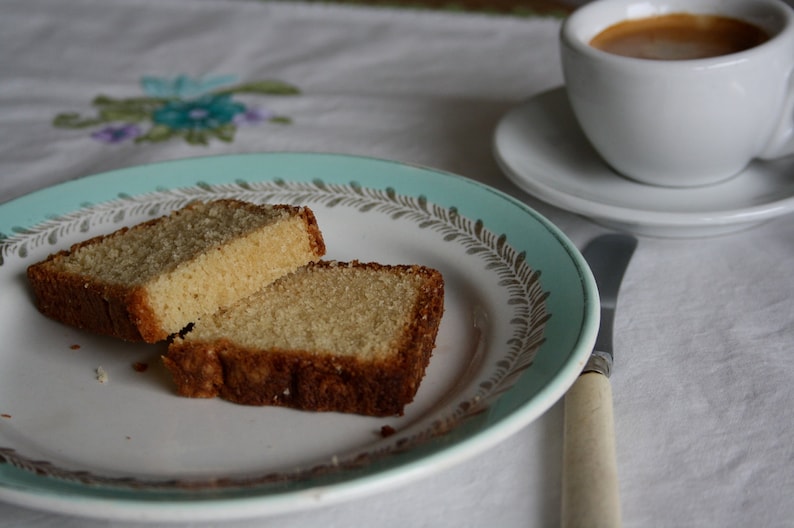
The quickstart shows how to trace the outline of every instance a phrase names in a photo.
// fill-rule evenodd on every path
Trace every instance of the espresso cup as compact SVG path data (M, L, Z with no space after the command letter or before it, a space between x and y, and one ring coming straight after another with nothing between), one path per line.
M573 112L586 136L603 159L617 172L631 179L651 185L681 187L708 185L725 180L739 173L754 159L773 159L794 153L794 11L780 0L597 0L578 9L565 20L560 33L562 66L566 89ZM617 31L639 22L651 24L673 14L738 22L738 27L706 36L707 43L684 40L669 47L684 54L684 58L644 58L601 49L591 44L594 38L609 28ZM732 44L746 28L745 23L763 31L762 43L751 41L738 51L713 56L705 49L711 44ZM628 39L628 53L632 54L631 46L642 47Z

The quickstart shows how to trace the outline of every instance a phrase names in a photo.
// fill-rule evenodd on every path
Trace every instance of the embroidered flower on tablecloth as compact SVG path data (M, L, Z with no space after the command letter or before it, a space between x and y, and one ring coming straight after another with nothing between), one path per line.
M180 137L191 145L206 145L213 139L229 142L233 141L238 125L255 125L268 122L285 124L291 122L290 118L278 115L272 109L246 104L233 98L237 95L296 95L300 93L297 88L281 81L265 80L234 85L235 77L227 75L196 79L183 75L171 79L147 76L141 79L141 86L144 96L120 99L99 95L91 102L97 111L96 117L83 117L76 113L61 113L54 118L53 126L74 129L102 127L91 134L92 139L109 144L114 144L132 140L138 143L164 141Z

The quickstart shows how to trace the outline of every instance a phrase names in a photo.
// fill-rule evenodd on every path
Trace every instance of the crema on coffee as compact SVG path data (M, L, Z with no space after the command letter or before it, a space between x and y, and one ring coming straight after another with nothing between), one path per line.
M687 60L721 56L746 50L766 42L769 38L766 32L753 24L730 17L711 15L697 15L685 13L672 14L622 21L605 29L590 41L590 45L607 52L628 57L657 60Z

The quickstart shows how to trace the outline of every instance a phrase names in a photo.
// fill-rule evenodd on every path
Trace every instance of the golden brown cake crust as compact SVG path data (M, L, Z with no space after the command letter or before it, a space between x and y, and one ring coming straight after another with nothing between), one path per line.
M231 338L208 342L194 342L177 339L170 346L164 362L173 375L178 395L207 398L217 396L240 404L285 406L304 410L345 412L374 416L402 415L404 406L412 401L423 377L433 349L443 312L444 282L440 272L423 266L386 266L373 263L355 264L374 270L400 269L423 277L418 297L396 353L384 359L362 360L358 358L315 353L311 351L270 349L266 350L252 350L235 344ZM326 262L317 262L316 267L332 265Z
M53 263L84 246L97 243L108 237L122 235L128 228L124 228L112 234L96 237L74 245L70 249L53 254L43 261L28 267L27 272L28 281L33 292L37 308L41 313L66 324L102 335L114 336L129 341L139 341L154 342L167 338L168 334L161 329L147 302L145 291L138 287L128 287L97 282L91 277L70 273L57 269Z
M28 278L32 288L39 311L63 323L98 334L114 336L130 341L156 341L166 337L156 324L152 324L153 314L148 313L145 293L136 288L129 289L116 286L93 283L91 278L50 270L42 266L31 266L28 270Z
M169 217L164 216L129 227L125 227L106 235L97 236L75 244L68 249L52 254L46 259L28 267L27 275L38 310L45 315L66 324L98 334L112 336L129 341L154 343L168 338L173 332L163 328L149 303L145 289L139 286L107 283L90 276L78 274L59 269L59 261L87 246L103 243L107 239L122 236L130 230L152 229ZM319 258L325 253L325 244L314 214L309 208L278 204L265 206L231 199L213 201L233 207L246 208L255 212L263 208L290 210L304 221L312 252ZM180 214L192 208L198 207L203 202L194 202L170 214Z

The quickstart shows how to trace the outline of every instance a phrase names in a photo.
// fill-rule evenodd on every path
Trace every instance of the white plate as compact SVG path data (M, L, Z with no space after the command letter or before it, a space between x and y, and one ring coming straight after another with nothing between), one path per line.
M554 226L524 205L488 187L457 176L388 161L330 155L284 153L192 159L116 171L46 189L0 206L0 333L3 337L0 363L0 499L67 514L134 520L212 520L281 513L358 497L431 473L486 449L532 421L557 401L574 381L593 344L598 324L598 298L592 277L580 254ZM175 396L171 381L158 360L164 346L125 343L84 333L42 317L33 307L24 274L26 266L79 240L157 216L197 198L209 199L228 196L259 202L308 204L315 211L328 247L328 258L372 260L387 263L419 263L437 267L445 276L447 296L437 346L416 398L402 417L380 418L235 405L221 400L193 400ZM109 379L100 384L94 370L102 366ZM383 438L381 427L392 426L397 433ZM143 373L132 367L138 362L149 366Z
M508 113L500 122L495 133L495 155L506 175L523 190L553 205L585 216L605 225L645 235L675 237L700 237L734 232L794 211L794 156L771 162L753 162L743 173L722 183L696 188L664 188L639 183L618 175L603 162L586 139L575 120L562 87L538 95Z

